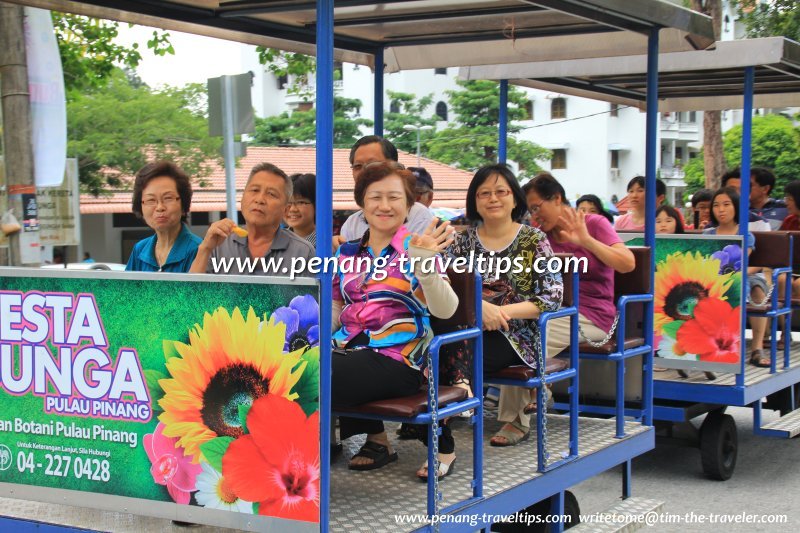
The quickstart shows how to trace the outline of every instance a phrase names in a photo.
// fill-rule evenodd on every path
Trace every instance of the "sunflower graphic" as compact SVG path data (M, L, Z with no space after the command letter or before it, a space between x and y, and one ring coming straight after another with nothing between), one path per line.
M725 294L732 284L735 272L720 274L720 259L712 257L708 259L699 252L676 252L667 256L665 260L658 264L655 276L655 290L654 303L655 313L654 326L656 335L663 335L665 326L675 321L684 321L693 318L694 307L703 299L710 297L726 300Z
M211 314L205 313L202 326L197 325L189 332L189 345L178 342L174 343L178 356L168 359L166 366L171 378L159 380L159 384L165 393L159 404L164 411L158 418L164 425L164 436L179 438L177 444L184 448L195 464L203 457L199 445L219 436L237 438L245 433L240 408L246 409L258 399L269 393L292 401L299 395L291 392L303 373L306 363L300 359L301 350L287 354L283 352L286 325L271 320L259 328L261 320L250 307L246 319L237 306L230 315L225 308L220 307Z

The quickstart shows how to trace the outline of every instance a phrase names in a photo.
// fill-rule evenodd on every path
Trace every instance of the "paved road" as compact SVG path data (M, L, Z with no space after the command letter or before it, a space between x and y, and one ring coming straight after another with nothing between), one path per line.
M675 514L738 514L743 512L753 514L786 514L789 522L784 524L733 524L729 525L665 524L642 528L646 533L719 531L732 532L787 532L800 530L800 437L790 440L754 436L752 432L752 410L743 408L729 408L727 412L735 417L738 431L739 449L737 464L733 477L725 482L707 480L702 473L699 449L658 443L656 449L635 460L633 464L633 495L665 502L664 512ZM574 492L579 500L582 512L598 512L610 506L621 491L620 471L616 469L576 486ZM778 417L776 412L765 411L765 423Z

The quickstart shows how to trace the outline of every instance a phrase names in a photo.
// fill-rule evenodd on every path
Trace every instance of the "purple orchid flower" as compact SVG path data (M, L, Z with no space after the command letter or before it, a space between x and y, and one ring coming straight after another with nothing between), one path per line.
M306 347L319 346L319 305L312 295L302 295L292 299L288 306L280 307L273 312L274 321L286 324L286 331L284 351L289 352Z

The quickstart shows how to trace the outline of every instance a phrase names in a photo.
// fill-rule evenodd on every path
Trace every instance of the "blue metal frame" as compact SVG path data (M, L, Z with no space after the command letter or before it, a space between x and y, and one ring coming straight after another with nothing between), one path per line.
M457 415L472 409L474 413L470 420L473 430L473 478L471 482L473 497L440 511L440 515L470 504L483 497L483 448L482 444L483 426L483 405L481 399L477 396L449 404L444 407L439 407L439 353L442 346L463 341L474 340L475 346L471 379L476 391L483 391L483 365L482 356L477 356L483 352L482 303L480 296L482 292L482 277L475 273L474 280L475 299L474 308L476 324L472 327L434 336L429 346L431 361L428 371L433 374L433 395L428 397L428 410L413 417L388 416L369 413L362 413L347 411L335 411L333 415L357 418L398 422L429 426L427 448L428 460L427 507L428 517L435 514L435 504L439 496L435 493L434 482L437 469L433 448L434 431L440 435L441 427L433 427L433 414L436 413L439 420Z
M334 0L317 0L316 80L317 123L316 134L316 174L318 178L316 221L317 232L321 237L316 244L316 255L323 259L332 255L332 240L326 236L332 235L332 215L333 143L333 34ZM320 460L322 465L320 483L320 533L327 533L329 526L328 518L330 497L330 450L331 409L330 398L331 376L331 343L320 342ZM318 275L320 286L320 302L332 302L332 273L325 270ZM332 328L332 309L327 305L320 305L320 318L319 327L321 332L330 332Z
M374 107L373 111L374 119L374 135L383 136L384 122L384 49L382 48L375 53L374 58L375 65L374 68L374 99L373 97Z
M577 272L571 273L573 290L573 306L565 307L553 312L543 312L538 319L538 326L540 333L540 344L539 349L546 353L547 339L547 325L550 320L566 317L570 317L570 344L569 348L570 362L569 369L544 375L540 372L537 376L524 381L505 378L491 378L484 380L486 383L515 386L537 390L537 471L542 472L548 472L568 462L575 460L579 454L578 443L578 416L579 412L578 397L579 386L578 357L578 297L579 281ZM543 407L545 403L545 386L569 379L571 383L569 388L570 402L566 407L569 412L570 421L569 452L567 456L558 461L548 464L549 453L544 450L543 440Z
M498 163L505 164L507 160L507 147L508 125L508 80L501 80L499 86L499 94L500 98L499 107L499 115L498 120L499 124L498 141Z

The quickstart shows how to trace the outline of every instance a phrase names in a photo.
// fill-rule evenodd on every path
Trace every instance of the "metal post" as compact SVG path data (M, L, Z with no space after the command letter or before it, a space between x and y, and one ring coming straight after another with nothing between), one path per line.
M381 47L375 54L374 58L375 62L374 73L374 135L383 136L383 132L384 126L383 122L384 112L384 51Z
M507 146L508 124L508 80L500 80L499 122L498 153L498 163L506 164L507 158Z
M743 249L747 247L748 234L750 178L751 168L752 119L753 105L754 67L746 67L744 74L744 92L741 157L740 176L739 234L743 236ZM736 377L736 386L744 387L745 368L747 357L745 338L745 332L747 323L746 308L748 293L746 280L748 264L748 253L742 253L742 263L741 268L742 282L741 286L742 294L742 305L740 355L740 372Z
M416 131L417 141L417 149L416 153L417 157L417 167L421 167L421 128L418 127Z
M316 117L317 122L316 139L316 153L317 197L316 224L319 238L316 248L317 256L323 259L332 255L332 206L333 148L333 46L334 0L317 0L317 12ZM321 472L320 485L320 532L325 533L329 531L330 474L330 451L331 401L330 397L331 379L331 343L325 341L332 328L331 308L324 303L332 301L332 273L324 269L318 276L320 284L320 331L325 333L321 336L320 349L320 465Z
M231 76L226 75L221 77L221 81L223 112L223 153L226 181L226 195L227 217L238 224L237 212L236 191L235 160L234 137L233 81Z
M655 242L656 160L658 149L658 65L659 28L653 28L650 32L648 39L646 117L646 180L645 245L651 248L649 269L650 283L650 294L654 293L655 279ZM643 403L645 412L644 425L652 425L653 421L652 409L653 395L652 391L653 369L653 348L645 356L645 384ZM646 341L652 348L654 339L653 328L654 307L652 299L644 305L643 328Z
M36 193L34 175L33 148L31 142L31 123L27 61L23 26L24 10L22 6L0 3L0 64L2 111L4 130L3 140L8 206L22 225L25 218L25 207L30 207L28 213L36 213ZM39 264L38 228L28 227L9 235L9 264L14 266ZM35 256L30 252L35 249Z

